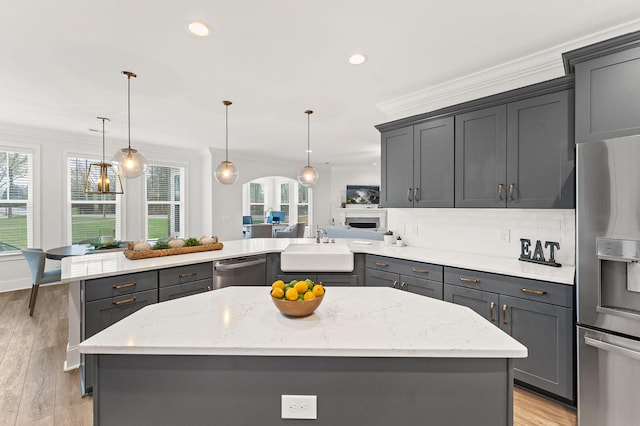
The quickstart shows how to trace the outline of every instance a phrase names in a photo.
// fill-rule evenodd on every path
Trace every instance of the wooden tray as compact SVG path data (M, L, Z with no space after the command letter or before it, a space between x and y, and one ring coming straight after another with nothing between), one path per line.
M218 243L196 246L190 247L172 248L166 249L137 251L126 249L123 254L129 259L134 260L158 257L176 255L215 250L219 250L223 248L223 244L219 242Z

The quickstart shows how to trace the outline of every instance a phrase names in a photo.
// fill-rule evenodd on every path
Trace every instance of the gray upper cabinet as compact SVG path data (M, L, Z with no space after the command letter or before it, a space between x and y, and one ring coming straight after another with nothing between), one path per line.
M456 116L455 121L455 207L504 207L506 203L505 182L506 160L506 108L503 104L499 106L475 111Z
M575 72L576 103L575 120L576 142L586 142L631 135L640 133L640 86L637 82L640 74L640 30L562 54L567 75Z
M413 202L410 196L413 186L413 126L402 128L382 133L381 156L382 165L381 174L381 181L380 204L384 207L413 207Z
M507 207L526 208L547 208L566 209L575 207L575 152L573 138L572 114L573 108L573 90L567 90L507 104L507 163L505 188Z
M563 208L573 208L575 188L574 178L575 154L571 121L573 117L573 90L564 90L463 114L456 116L456 207Z
M454 154L454 136L453 117L446 117L382 133L382 167L381 204L385 207L453 207L454 174L453 170Z

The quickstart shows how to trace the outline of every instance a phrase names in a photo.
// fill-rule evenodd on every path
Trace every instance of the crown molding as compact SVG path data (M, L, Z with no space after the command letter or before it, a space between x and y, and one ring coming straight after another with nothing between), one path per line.
M544 81L565 75L562 53L572 50L631 32L640 30L640 18L586 36L575 39L529 55L438 84L376 104L377 108L392 120L407 116L428 112L447 106L456 104Z

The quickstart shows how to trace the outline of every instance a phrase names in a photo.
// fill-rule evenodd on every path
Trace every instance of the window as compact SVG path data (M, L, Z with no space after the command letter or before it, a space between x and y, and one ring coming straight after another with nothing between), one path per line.
M298 183L298 200L297 204L298 218L297 222L303 222L308 225L310 224L309 217L309 202L311 189L302 185Z
M67 171L68 175L67 179L68 195L67 222L68 226L67 233L68 243L73 244L99 239L100 236L110 236L120 240L121 231L120 227L121 207L121 199L119 195L91 194L85 194L84 189L87 173L91 163L101 163L101 160L84 158L70 157L68 161Z
M290 199L289 195L290 189L290 183L281 183L280 186L280 202L279 209L285 213L285 218L284 222L290 222Z
M184 168L159 165L148 165L146 169L146 226L148 239L161 238L172 236L184 237L184 203L181 196L184 192Z
M264 196L264 192L263 185L259 183L253 183L253 182L249 184L249 199L250 215L252 216L252 220L254 224L259 223L263 223L265 218Z
M32 152L0 147L0 252L17 250L33 246L33 156Z

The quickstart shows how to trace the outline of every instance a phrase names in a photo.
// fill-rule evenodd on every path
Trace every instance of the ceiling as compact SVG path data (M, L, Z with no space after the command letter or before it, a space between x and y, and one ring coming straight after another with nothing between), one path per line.
M306 108L316 111L311 116L311 163L346 165L379 161L379 134L373 126L389 119L376 104L516 59L640 18L640 3L636 0L540 0L532 2L508 0L462 1L392 0L261 0L229 1L209 0L153 1L24 0L2 2L0 9L0 121L88 135L87 144L95 142L88 129L101 126L95 116L110 116L108 140L127 140L126 77L121 74L124 69L139 74L131 81L132 147L137 143L196 149L209 147L224 149L225 125L223 100L229 99L229 155L275 156L303 163L306 159L307 125ZM214 29L210 37L199 38L187 32L187 24L195 18L206 22ZM365 52L369 60L359 67L348 64L348 57L354 52Z

